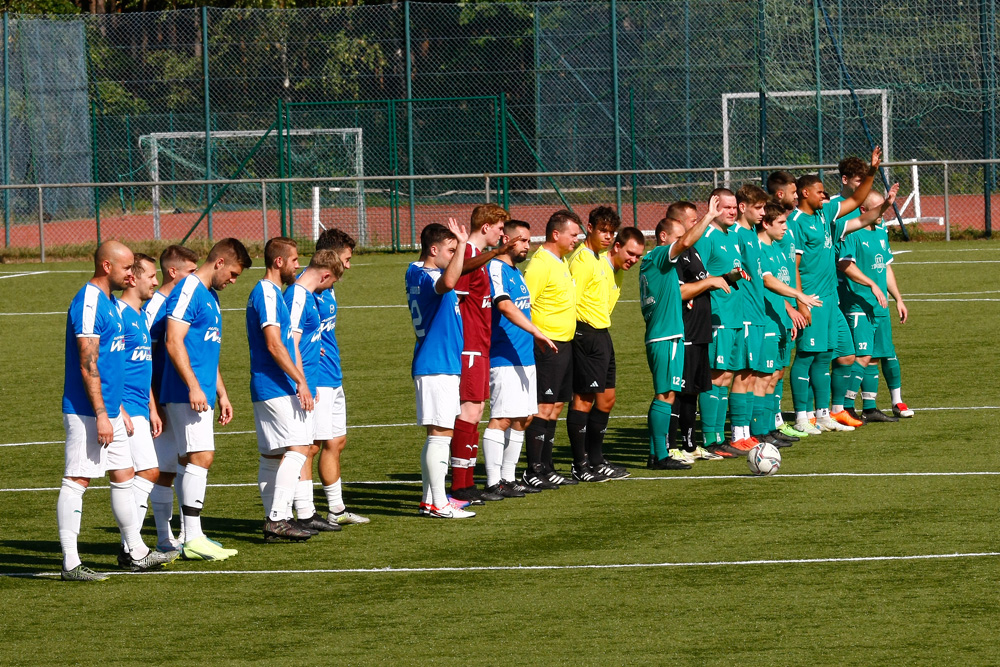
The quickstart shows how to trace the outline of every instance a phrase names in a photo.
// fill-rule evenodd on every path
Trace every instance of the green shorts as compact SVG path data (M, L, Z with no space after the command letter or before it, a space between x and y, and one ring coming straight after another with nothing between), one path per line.
M778 341L778 354L776 359L775 370L780 370L788 367L791 362L791 351L793 346L792 333L792 329L784 329L783 333L779 334Z
M746 333L746 352L747 356L745 368L760 374L768 374L773 372L775 360L777 353L777 342L773 334L769 339L765 333L765 327L760 325L749 325L745 327Z
M838 309L834 316L835 321L837 328L837 336L835 340L834 357L837 358L854 355L856 354L856 348L851 329L844 313Z
M806 352L810 353L832 351L836 345L838 332L836 315L840 316L840 310L837 304L837 296L823 298L823 305L812 308L811 313L812 323L799 333L797 340L797 349L801 352Z
M876 316L874 319L874 351L872 355L875 358L891 358L896 356L892 333L891 317L887 315L883 316Z
M664 394L670 392L680 392L683 386L684 360L684 351L683 338L679 337L666 340L655 341L646 344L646 353L648 365L653 377L654 394Z
M873 356L874 350L874 346L875 328L873 320L867 313L861 312L852 312L845 315L851 330L855 354L859 356Z
M710 367L716 370L733 371L745 370L746 366L746 338L744 328L727 328L719 327L713 329L713 339L709 346Z

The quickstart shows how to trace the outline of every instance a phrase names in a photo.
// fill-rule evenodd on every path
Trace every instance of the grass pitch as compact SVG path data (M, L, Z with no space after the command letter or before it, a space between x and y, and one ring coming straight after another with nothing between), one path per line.
M217 458L206 501L205 531L241 552L223 563L178 562L161 574L117 576L97 585L68 584L49 577L0 578L2 663L94 662L449 663L460 661L743 664L996 663L997 582L1000 566L996 492L1000 459L995 447L1000 394L993 376L1000 318L1000 247L983 242L902 245L894 267L910 308L910 323L894 328L906 400L918 413L910 420L808 439L783 452L783 466L775 478L751 478L743 461L702 462L687 472L646 472L645 414L650 395L637 297L637 271L630 272L614 320L620 396L607 436L611 459L632 467L634 479L569 488L489 505L468 522L418 519L420 429L415 426L410 364L412 335L401 280L409 256L360 255L337 289L350 431L343 461L348 505L373 521L300 544L263 544L243 308L260 270L252 270L220 295L224 314L222 369L236 413L233 423L217 430ZM58 574L60 562L54 507L63 464L61 415L65 308L88 274L87 264L4 265L0 274L0 446L0 467L0 573ZM80 550L86 564L113 571L118 540L105 488L93 488L85 495ZM561 467L567 468L565 431L556 436Z

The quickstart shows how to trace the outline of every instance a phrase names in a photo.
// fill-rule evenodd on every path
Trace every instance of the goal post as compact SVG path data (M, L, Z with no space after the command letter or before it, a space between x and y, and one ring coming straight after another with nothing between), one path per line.
M852 92L860 97L868 97L875 96L880 98L881 124L881 144L886 161L890 153L890 132L889 128L890 108L889 88L867 88L854 90L846 89L779 91L766 93L767 99L816 98L817 94L822 98L850 97ZM721 97L724 184L728 184L731 179L731 168L735 166L768 166L766 165L732 165L731 126L731 104L739 100L759 99L761 93L756 92L742 92L724 93Z

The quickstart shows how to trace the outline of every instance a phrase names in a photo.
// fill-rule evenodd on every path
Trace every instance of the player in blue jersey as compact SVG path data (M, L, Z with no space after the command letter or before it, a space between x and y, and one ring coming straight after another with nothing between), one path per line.
M156 404L151 395L152 363L151 342L145 316L141 311L142 303L151 297L158 285L155 259L142 253L134 253L132 273L117 304L124 328L126 358L122 404L132 420L133 430L129 443L135 474L132 488L136 506L137 520L140 530L148 509L149 496L159 475L158 463L152 438L159 435L162 427ZM128 567L130 559L124 540L118 558L120 567ZM167 550L177 551L171 544Z
M204 505L208 471L214 459L214 441L213 418L217 397L220 425L232 421L233 411L219 368L222 334L222 320L217 291L235 282L241 273L253 263L243 244L235 238L227 238L215 243L202 266L175 286L164 306L169 319L166 330L165 343L170 363L165 364L159 399L165 407L166 418L163 436L174 442L178 457L176 488L182 515L184 541L181 552L188 559L223 560L238 553L233 549L226 549L204 535L200 516Z
M454 219L449 219L447 227L437 223L428 224L421 232L421 254L418 261L410 264L405 275L406 296L416 337L411 373L415 382L418 425L426 426L427 436L422 452L422 496L419 511L421 516L453 519L474 517L475 513L464 510L460 502L448 498L445 487L454 422L460 411L459 387L461 375L461 354L464 342L462 321L457 296L453 290L461 277L468 234Z
M63 422L66 433L64 474L57 503L57 522L63 558L61 579L76 581L98 581L108 578L82 565L78 551L83 495L92 479L109 475L112 513L129 550L128 569L145 570L164 565L176 556L150 550L141 539L132 488L134 473L128 440L133 431L131 419L123 406L123 377L125 373L125 331L113 291L123 289L132 275L133 253L121 243L111 241L100 245L95 254L95 271L91 280L76 294L68 310L66 331L64 391L62 401Z
M250 389L259 454L258 484L265 515L263 530L265 541L271 542L283 540L302 541L318 533L319 529L292 521L292 503L311 440L311 414L313 407L313 396L301 367L295 363L290 315L280 287L292 283L299 268L297 245L292 238L274 237L265 244L265 274L250 293L246 308L246 326L250 359Z
M313 497L312 472L312 461L320 449L316 442L316 417L322 401L319 395L319 385L323 352L322 333L322 320L316 294L327 290L343 275L344 267L338 254L332 250L320 250L314 253L308 266L291 286L285 290L284 299L289 311L293 345L292 358L307 380L311 392L317 399L316 408L309 416L309 445L306 451L306 459L300 469L299 481L295 491L294 504L300 524L322 531L340 531L341 527L339 523L320 518L316 513Z
M315 428L312 452L319 451L318 472L328 507L327 521L332 524L343 525L368 523L369 519L348 510L343 497L340 459L346 444L347 422L345 397L339 344L336 335L339 306L333 285L327 290L314 292L321 319L322 345L317 393L319 398L314 417ZM337 254L344 271L349 269L356 241L350 236L338 228L329 228L322 233L316 243L316 251L329 250ZM312 471L310 466L307 477L312 478ZM305 469L302 477L307 476Z
M522 497L527 493L539 493L541 489L517 483L515 472L525 437L525 429L538 408L534 350L535 344L557 353L558 347L530 321L531 297L523 277L515 266L527 258L530 245L530 225L525 221L509 220L504 225L501 241L505 250L487 264L493 308L490 347L490 418L483 437L484 459L487 477L487 491L503 497ZM529 462L541 463L542 443L538 442L529 454Z
M177 460L176 448L169 438L158 437L162 434L164 412L158 397L165 362L167 358L164 341L167 321L164 305L174 286L197 269L198 255L193 251L181 245L170 245L160 254L159 261L162 275L159 288L143 306L147 326L150 334L152 353L152 388L153 400L150 406L156 406L154 415L151 407L151 425L155 428L153 444L156 452L159 475L150 494L149 500L152 507L157 533L157 548L163 552L179 548L181 542L174 537L171 526L174 494L172 488L176 472ZM159 422L159 428L154 427Z

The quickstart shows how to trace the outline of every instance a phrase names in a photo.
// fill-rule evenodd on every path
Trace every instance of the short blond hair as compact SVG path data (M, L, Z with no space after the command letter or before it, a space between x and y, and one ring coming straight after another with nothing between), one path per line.
M343 275L345 271L344 265L339 253L332 249L324 249L316 252L312 257L309 264L310 268L322 270L329 270L335 279L339 280Z

